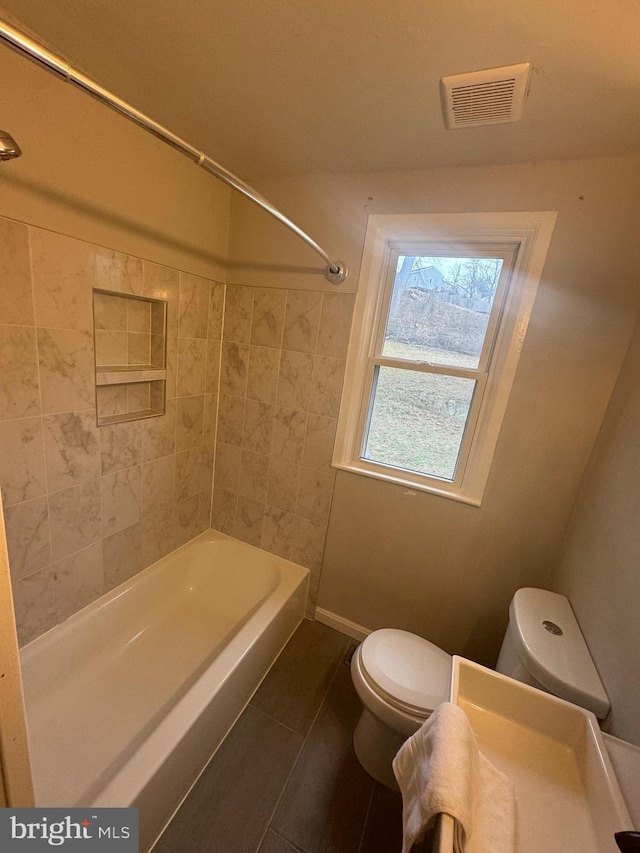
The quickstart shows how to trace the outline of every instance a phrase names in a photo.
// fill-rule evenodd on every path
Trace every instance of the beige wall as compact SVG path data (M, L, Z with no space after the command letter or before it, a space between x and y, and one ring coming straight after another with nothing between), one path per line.
M640 537L638 531L640 508L639 472L640 466L640 330L636 330L575 505L565 543L557 577L553 580L553 588L569 596L612 704L612 711L603 727L611 733L640 746L640 681L639 672L640 650Z
M1 127L13 135L24 152L22 158L2 164L0 171L0 214L12 218L219 281L224 281L231 190L182 156L108 108L6 48L0 46L0 78L3 82Z
M26 642L209 524L223 290L225 276L231 191L171 149L104 106L7 49L1 47L2 127L12 133L24 151L22 158L0 164L0 340L3 368L0 380L0 482L4 498L15 605L21 642ZM169 299L169 368L167 413L159 419L95 428L91 288L96 287Z
M451 651L494 664L505 625L509 598L520 585L548 585L577 488L617 376L635 322L638 259L637 222L640 157L501 167L446 169L406 173L319 176L263 181L259 188L353 270L346 289L355 289L368 213L528 210L558 210L558 220L482 506L475 508L426 494L406 495L403 488L339 471L337 475L323 564L318 604L323 608L369 628L392 625L415 631ZM230 280L237 284L309 289L330 289L321 276L299 268L319 266L310 251L238 199L233 199Z

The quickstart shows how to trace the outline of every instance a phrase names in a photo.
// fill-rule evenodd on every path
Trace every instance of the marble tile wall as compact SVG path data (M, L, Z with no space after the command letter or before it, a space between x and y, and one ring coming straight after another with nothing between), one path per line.
M212 517L213 527L311 569L310 614L314 609L335 477L331 461L355 295L227 285L222 345L218 421Z
M209 526L224 296L224 285L0 217L0 474L19 636L24 644ZM92 287L168 300L168 370L166 415L146 420L96 427ZM134 329L135 318L129 318L129 333Z

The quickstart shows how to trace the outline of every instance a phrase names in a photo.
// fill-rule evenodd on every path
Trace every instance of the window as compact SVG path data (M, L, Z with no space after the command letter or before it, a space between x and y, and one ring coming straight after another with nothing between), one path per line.
M555 212L424 216L370 216L368 225L333 466L479 505L486 481L555 220Z

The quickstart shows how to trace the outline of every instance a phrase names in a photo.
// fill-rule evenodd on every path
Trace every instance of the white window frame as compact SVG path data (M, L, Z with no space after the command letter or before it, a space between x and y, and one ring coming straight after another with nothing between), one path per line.
M556 219L556 212L510 212L494 213L370 215L368 222L333 458L333 467L398 484L478 506L481 502ZM426 243L450 248L452 254L465 251L471 245L483 250L497 250L494 256L500 257L506 248L515 250L507 291L503 299L497 292L495 304L503 301L496 331L489 328L479 365L486 374L478 381L453 482L408 471L363 459L361 453L368 416L375 365L393 360L380 357L380 343L386 326L390 294L395 274L393 258L401 254L419 254ZM429 372L450 372L447 368L430 366ZM403 369L422 369L404 362Z

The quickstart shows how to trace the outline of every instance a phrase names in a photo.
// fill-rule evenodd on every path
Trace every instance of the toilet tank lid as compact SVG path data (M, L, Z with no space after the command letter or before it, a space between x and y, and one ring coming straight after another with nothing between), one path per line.
M510 605L510 626L515 646L522 663L531 675L553 694L590 710L600 719L606 717L610 708L610 703L569 601L565 596L545 590L533 588L523 588L516 592ZM563 633L558 633L553 626L557 626Z
M366 676L391 703L414 713L426 716L449 697L450 674L452 658L449 654L425 639L403 630L390 628L376 630L365 639L360 648L360 660Z

